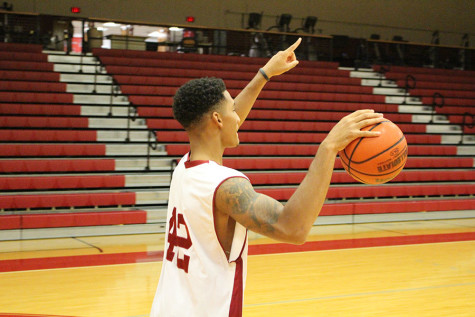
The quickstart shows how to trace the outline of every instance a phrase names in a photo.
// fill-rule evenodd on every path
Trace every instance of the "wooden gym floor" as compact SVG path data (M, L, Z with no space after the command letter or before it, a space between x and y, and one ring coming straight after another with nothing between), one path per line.
M308 242L300 247L282 244L251 234L247 284L245 293L244 316L475 316L475 219L446 220L327 226L315 227ZM158 234L0 242L0 316L96 316L144 317L148 315L159 276L163 251L163 235Z

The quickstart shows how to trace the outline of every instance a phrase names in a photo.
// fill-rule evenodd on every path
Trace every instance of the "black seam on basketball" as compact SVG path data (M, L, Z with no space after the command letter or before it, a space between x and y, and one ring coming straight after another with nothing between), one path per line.
M378 153L362 161L352 161L352 163L357 164L361 164L365 163L386 152L393 148L403 141L405 139L404 134L398 141L391 146L387 148L381 152Z
M349 159L349 158L346 152L344 151L343 151L340 153L344 155L340 155L340 159L344 164L345 166L345 164L348 165ZM346 158L346 162L345 160Z
M351 163L353 162L352 158L357 148L360 144L362 142L363 138L360 138L356 145L355 146L352 152L350 158L349 156L348 171L349 173L351 170ZM381 122L376 124L367 131L371 131L378 126L384 122L389 122L387 121L383 121ZM346 153L344 154L348 155ZM346 147L345 150L346 151Z
M359 171L357 169L353 168L353 171L357 172L360 174L367 176L383 176L391 174L399 170L400 169L402 169L405 165L401 164L397 169L392 170L389 172L385 174L377 173L379 174L371 174ZM407 151L408 147L406 146L403 150L403 152L405 152ZM358 177L352 173L348 172L352 175L356 177ZM407 158L407 155L406 156Z
M356 169L353 169L353 171L366 176L376 177L377 176L385 176L393 173L404 167L405 166L401 166L387 173L382 174L380 173L376 174L372 174L361 172ZM357 176L352 173L351 174L355 176Z

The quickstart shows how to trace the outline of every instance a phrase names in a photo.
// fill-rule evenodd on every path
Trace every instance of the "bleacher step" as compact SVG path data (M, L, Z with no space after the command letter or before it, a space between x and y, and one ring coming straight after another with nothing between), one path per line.
M126 234L135 234L160 233L165 231L165 224L160 222L150 222L152 223L140 224L117 225L103 226L68 227L32 229L10 230L0 230L0 241L37 239L58 238L72 237L91 236L123 235Z
M421 99L417 97L408 96L406 97L392 96L386 96L385 102L387 103L394 104L402 104L421 105L422 103L423 102L419 100Z
M366 68L362 67L357 69L354 68L356 67L338 67L339 70L356 71L369 72L373 72L373 69L371 68Z
M120 89L116 86L100 84L96 85L92 84L67 84L67 87L66 92L71 93L81 93L92 94L96 93L105 94L110 94L112 89L112 93L118 94L116 93L121 93Z
M148 174L143 174L125 175L125 187L143 187L150 186L148 187L163 186L169 186L171 179L171 173L146 173Z
M48 54L48 62L54 63L73 64L89 64L94 65L98 64L97 58L93 56L88 56L68 55Z
M130 128L141 129L147 129L144 119L137 119L134 121L130 120L130 121L126 118L119 118L110 117L106 118L89 118L89 128L94 128L98 129L105 128L122 128L126 129L129 124ZM125 132L124 130L120 132Z
M441 138L441 144L459 144L462 139L462 144L475 144L475 136L471 135L460 135L452 134L450 135L442 135Z
M457 155L475 156L475 146L460 146L458 147L457 148ZM474 162L474 166L475 168L475 164Z
M458 125L447 125L449 124L441 125L427 124L426 127L426 132L430 134L438 133L453 134L458 134L462 133L462 128Z
M125 141L127 137L127 131L105 131L97 130L97 141L104 142L121 141ZM149 131L130 131L129 136L129 140L132 142L144 142L148 141ZM142 128L146 128L146 126L139 126Z
M388 88L384 87L386 88L373 88L373 94L380 95L400 95L404 96L405 92L405 90L400 88Z
M167 209L166 207L156 208L148 208L146 207L141 209L147 212L147 223L166 223Z
M383 87L398 87L396 83L392 80L384 79L381 80L378 76L378 79L362 79L361 81L361 85L364 86L371 86L376 87L380 85Z
M350 71L350 77L353 78L357 78L374 79L380 79L381 75L378 73L371 71Z
M54 68L53 68L55 72L66 73L87 73L92 74L97 73L106 74L107 72L99 65L87 65L67 64L54 64Z
M115 171L129 171L140 170L140 171L144 170L147 164L147 160L144 158L139 158L135 159L115 159ZM161 170L166 171L171 171L172 169L173 160L169 158L150 158L150 170L153 171Z
M76 104L111 104L111 99L110 95L83 94L74 94L73 97L73 103ZM123 95L118 95L120 96L113 96L112 99L112 104L121 105L128 105L129 103L127 96Z
M106 147L106 156L143 156L147 155L147 150L148 144L108 144ZM158 145L156 150L150 149L150 156L165 156L168 154L165 150L165 145Z
M88 106L81 106L81 115L84 116L109 116L109 112L112 111L112 116L127 116L128 112L128 107L115 105L111 110L111 106L101 106L103 105L95 106L90 105Z
M60 82L75 83L85 83L94 84L94 82L98 83L107 84L111 84L112 82L112 77L108 75L104 75L100 74L96 75L92 74L69 74L63 73L65 74L60 74Z
M437 115L427 114L423 114L419 115L412 115L412 122L415 123L437 123L450 124L450 122L445 115L441 115L435 114Z
M414 104L408 105L407 105L402 104L398 105L398 112L401 113L407 113L411 114L418 113L427 113L432 114L433 112L433 110L431 106L423 105L418 105Z
M167 190L152 190L150 191L136 192L136 204L141 205L149 205L166 204L168 201L169 195L169 191Z

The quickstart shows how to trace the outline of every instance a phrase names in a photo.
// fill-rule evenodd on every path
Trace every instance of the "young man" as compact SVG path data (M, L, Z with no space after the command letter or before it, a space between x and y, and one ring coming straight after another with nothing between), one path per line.
M298 64L294 51L300 43L300 39L286 50L278 53L269 60L239 95L234 100L227 91L222 80L214 78L204 78L191 81L180 87L175 96L173 107L174 115L188 133L191 151L182 158L173 174L170 190L164 256L161 274L150 316L241 316L247 259L247 229L286 243L303 244L323 205L329 185L337 153L357 137L376 137L379 132L359 131L363 127L383 121L382 115L369 110L359 110L347 116L335 125L320 146L305 178L285 206L270 197L256 193L245 175L235 170L221 166L224 149L235 147L239 145L238 129L244 121L262 88L270 78L288 71Z

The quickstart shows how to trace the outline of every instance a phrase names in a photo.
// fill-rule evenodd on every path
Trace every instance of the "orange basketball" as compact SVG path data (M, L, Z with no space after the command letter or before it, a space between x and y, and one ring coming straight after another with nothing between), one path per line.
M372 137L358 138L353 141L343 150L339 152L342 164L348 174L358 181L367 184L380 184L388 182L399 174L406 163L408 151L406 140L402 132L397 125L388 120L367 127L361 130L381 131L381 135L377 137Z

